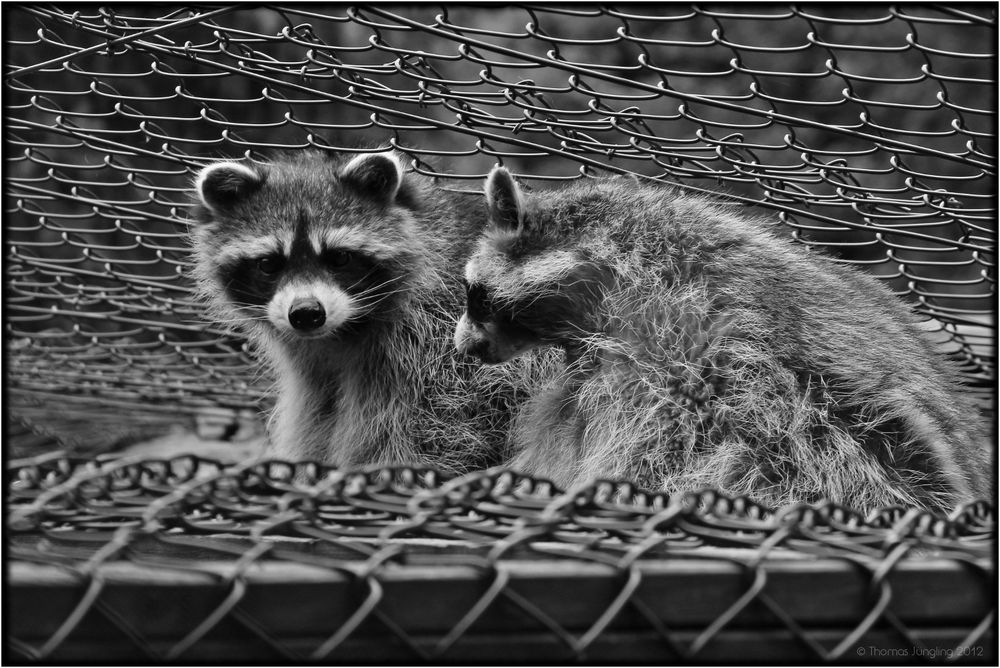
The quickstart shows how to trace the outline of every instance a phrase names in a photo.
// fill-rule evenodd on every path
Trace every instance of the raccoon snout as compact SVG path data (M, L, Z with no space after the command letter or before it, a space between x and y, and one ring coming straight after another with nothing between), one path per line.
M491 364L501 361L494 357L489 340L482 339L473 341L468 344L461 350L465 355L473 357L484 363Z
M322 305L317 301L313 299L302 299L293 302L288 311L288 321L294 329L304 332L308 332L317 329L325 323L326 317L326 313Z
M476 358L482 362L488 362L490 343L485 336L481 326L473 324L467 313L461 316L456 328L454 339L455 346L460 354Z

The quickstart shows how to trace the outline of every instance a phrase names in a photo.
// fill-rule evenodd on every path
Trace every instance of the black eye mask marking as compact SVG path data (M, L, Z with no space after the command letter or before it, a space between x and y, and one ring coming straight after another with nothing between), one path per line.
M324 273L355 299L359 312L357 319L361 321L376 321L391 320L398 305L404 302L407 285L406 264L399 265L392 262L379 261L363 253L342 248L331 248L323 250L318 259L318 265ZM360 326L361 322L356 322L353 326Z
M464 281L466 285L467 297L467 312L469 317L473 320L480 323L487 321L493 316L493 306L492 301L485 287L480 284Z
M392 319L394 311L405 298L406 278L404 267L398 267L392 263L379 262L363 253L343 248L328 248L317 254L309 248L300 245L294 248L291 258L277 252L258 256L237 258L219 267L218 275L230 300L240 306L265 307L288 281L318 282L336 286L355 298L359 313L350 327L358 328L365 322Z
M256 265L258 270L265 275L272 276L280 272L284 267L286 262L284 256L277 254L272 254L260 257L256 261Z
M327 266L335 269L345 267L353 262L357 259L355 254L349 250L341 249L332 249L322 252L321 261Z
M319 256L317 264L320 271L333 280L344 290L353 294L367 294L373 291L381 291L380 284L388 278L387 272L377 263L367 256L345 249L334 248L324 250Z
M603 269L584 265L574 272L573 276L562 284L553 284L550 288L534 294L526 294L515 300L501 300L492 295L487 287L476 283L466 283L467 297L467 314L470 320L479 324L491 323L503 332L523 338L549 342L566 342L583 336L599 327L598 303L603 293L603 285L610 279Z
M241 305L262 306L268 303L276 291L282 271L286 264L285 258L278 253L264 256L240 258L220 267L219 273L228 295L233 302Z
M511 304L493 299L486 287L477 283L469 283L463 279L466 286L467 296L466 312L469 319L480 325L491 323L503 337L512 339L529 340L541 338L532 329L526 326L516 314L519 310L516 304Z

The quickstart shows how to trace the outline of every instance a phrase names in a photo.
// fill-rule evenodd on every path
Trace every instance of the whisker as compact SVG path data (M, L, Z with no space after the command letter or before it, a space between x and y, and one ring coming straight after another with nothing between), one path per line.
M359 292L358 295L359 296L374 292L392 283L403 279L405 277L399 276L389 279L373 286L371 286ZM347 288L349 290L358 285L364 279L360 279Z
M228 324L248 322L266 322L270 320L267 316L247 316L249 317L231 318L213 318L212 321L219 324Z
M374 300L376 303L396 294L401 294L406 292L405 288L392 291L370 295L359 294L354 296L355 303L356 302L364 303L366 301L370 301Z
M385 282L366 288L355 295L355 298L368 296L377 292L391 283L393 281L385 281ZM395 294L403 290L405 288L400 288L391 294Z

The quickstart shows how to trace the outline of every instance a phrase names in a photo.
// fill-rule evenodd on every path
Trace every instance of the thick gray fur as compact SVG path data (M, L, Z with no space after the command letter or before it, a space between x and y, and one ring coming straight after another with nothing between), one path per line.
M749 216L742 209L660 186L621 179L585 181L557 191L521 192L507 174L491 174L487 184L487 202L521 202L520 225L490 223L467 267L467 279L487 287L494 305L535 334L535 344L553 344L567 351L567 363L556 379L530 399L515 422L514 440L521 449L512 466L567 486L599 478L628 479L652 489L675 491L714 487L773 506L830 499L864 511L896 504L942 510L991 493L992 454L985 424L957 381L958 373L924 336L911 312L878 280L778 236L774 221ZM483 330L471 325L467 340L501 336L492 324ZM510 211L492 211L486 216L511 221ZM540 304L550 304L548 319L533 310Z

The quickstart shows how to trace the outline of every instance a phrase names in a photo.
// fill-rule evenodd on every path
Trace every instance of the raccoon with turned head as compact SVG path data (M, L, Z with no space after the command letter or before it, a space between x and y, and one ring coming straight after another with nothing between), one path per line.
M457 348L488 363L501 363L542 345L565 350L564 369L524 405L512 429L519 449L511 468L567 486L601 478L624 478L649 489L679 492L711 487L773 506L828 499L862 511L898 504L940 510L989 493L990 454L985 434L951 367L921 335L914 316L877 280L779 237L774 222L750 217L733 206L666 187L622 179L592 180L555 192L525 193L503 167L496 167L486 181L488 225L465 268L467 306L454 335Z
M399 154L389 151L341 154L302 150L266 163L221 161L204 167L196 178L194 279L216 320L244 334L276 380L276 402L268 424L271 456L287 460L314 460L342 467L397 464L430 465L447 472L460 472L498 463L506 435L510 404L517 399L520 370L489 371L454 354L450 338L464 295L453 269L470 251L473 240L466 217L484 209L480 195L443 192L428 179L405 173Z

